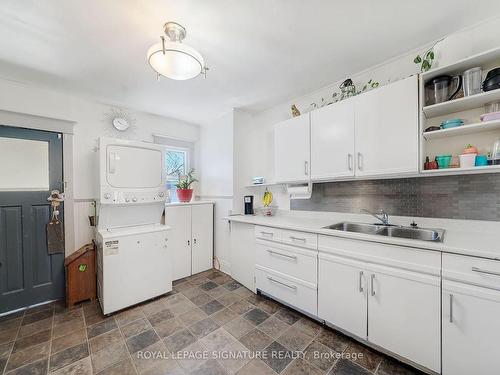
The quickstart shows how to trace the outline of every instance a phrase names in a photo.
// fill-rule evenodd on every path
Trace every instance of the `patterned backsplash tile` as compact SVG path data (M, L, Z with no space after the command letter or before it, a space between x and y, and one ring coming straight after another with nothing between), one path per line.
M357 213L364 208L373 211L384 209L391 215L459 219L468 219L500 221L500 174L478 174L472 175L408 178L377 180L366 180L320 183L314 184L312 196L310 200L291 200L291 210L346 212Z

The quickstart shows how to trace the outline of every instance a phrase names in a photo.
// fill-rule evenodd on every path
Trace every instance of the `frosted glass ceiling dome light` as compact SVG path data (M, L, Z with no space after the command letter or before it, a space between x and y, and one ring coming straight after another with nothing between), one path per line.
M205 67L203 58L200 53L193 48L181 42L186 37L186 31L184 27L175 22L167 22L164 26L165 33L170 41L165 40L165 37L161 36L161 42L154 45L149 49L147 54L148 62L153 69L159 75L176 80L185 80L193 78L201 74L206 75L207 67Z

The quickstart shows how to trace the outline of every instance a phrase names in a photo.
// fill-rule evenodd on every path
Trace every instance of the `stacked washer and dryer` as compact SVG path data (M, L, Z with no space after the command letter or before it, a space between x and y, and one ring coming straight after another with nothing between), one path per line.
M168 227L161 223L167 194L166 183L164 151L162 146L150 143L107 138L99 138L99 199L97 203L98 216L96 233L97 251L97 284L99 301L104 314L108 314L136 304L166 293L172 290L172 273L167 244Z

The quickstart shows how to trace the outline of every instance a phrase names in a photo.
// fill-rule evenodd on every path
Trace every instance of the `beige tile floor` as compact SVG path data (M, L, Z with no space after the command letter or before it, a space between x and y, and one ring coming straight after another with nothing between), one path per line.
M393 374L404 375L418 372L364 346L268 298L256 295L219 271L211 270L174 282L174 290L166 295L107 317L103 316L97 302L90 302L69 310L57 302L0 318L0 374L124 374L248 374L252 375L269 374Z

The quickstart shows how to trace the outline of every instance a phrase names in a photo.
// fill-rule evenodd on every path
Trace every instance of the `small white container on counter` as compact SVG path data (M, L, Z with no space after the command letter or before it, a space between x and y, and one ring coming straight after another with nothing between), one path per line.
M460 167L463 168L471 168L475 166L475 161L477 154L473 153L475 154L462 154L459 156L460 160Z

